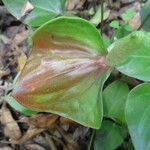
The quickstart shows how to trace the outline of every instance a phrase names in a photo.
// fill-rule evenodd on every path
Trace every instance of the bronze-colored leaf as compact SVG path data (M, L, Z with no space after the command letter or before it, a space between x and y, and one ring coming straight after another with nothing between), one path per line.
M99 128L102 117L102 110L101 99L99 99L99 91L103 85L103 81L107 75L105 75L109 68L105 62L105 54L104 45L99 33L98 32L95 27L83 19L66 17L61 17L59 18L47 23L38 29L35 33L33 37L33 47L32 52L16 83L15 87L13 91L12 95L19 103L28 108L41 112L48 112L56 114L70 119L80 123L86 126L95 128ZM67 30L63 29L66 25ZM85 35L86 32L89 35Z

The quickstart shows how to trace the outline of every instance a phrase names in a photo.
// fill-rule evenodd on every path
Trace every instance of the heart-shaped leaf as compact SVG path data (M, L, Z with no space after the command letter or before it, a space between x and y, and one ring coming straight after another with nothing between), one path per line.
M95 27L84 20L79 18L61 17L47 23L38 29L33 36L33 49L31 54L28 60L17 81L14 89L12 95L19 103L31 109L38 111L55 113L64 117L66 117L86 126L94 128L99 128L102 118L102 105L101 98L99 94L100 90L103 84L109 73L108 71L109 67L105 63L105 50L103 42L101 37L99 33Z
M127 36L123 38L118 40L115 42L108 48L110 52L109 53L107 57L107 61L109 65L115 66L119 71L129 76L134 77L138 79L146 81L150 81L150 68L149 70L150 63L149 58L150 60L150 34L145 32L137 31L139 32L134 32Z
M134 88L129 94L127 99L126 110L125 108L126 119L129 130L130 136L131 134L132 141L136 150L149 150L150 148L150 84L148 83L144 83Z
M104 115L118 121L122 123L125 123L125 107L127 96L129 92L129 89L127 84L123 82L118 80L119 81L114 81L114 82L104 89L103 94L104 111Z
M124 139L127 135L127 129L123 127L119 126L116 124L110 121L103 121L102 125L100 129L96 131L96 136L94 144L94 150L113 150L117 149L117 147L123 143Z

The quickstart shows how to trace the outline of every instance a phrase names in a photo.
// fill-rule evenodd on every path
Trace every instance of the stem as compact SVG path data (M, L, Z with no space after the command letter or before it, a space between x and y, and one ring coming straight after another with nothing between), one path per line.
M150 17L150 11L146 17L145 17L140 26L138 29L139 31L141 29Z
M96 130L94 129L93 128L92 133L90 139L90 140L87 150L91 150L92 149L93 141L95 136Z
M103 19L104 15L103 17L104 13L104 0L101 0L101 35L102 33L103 23Z

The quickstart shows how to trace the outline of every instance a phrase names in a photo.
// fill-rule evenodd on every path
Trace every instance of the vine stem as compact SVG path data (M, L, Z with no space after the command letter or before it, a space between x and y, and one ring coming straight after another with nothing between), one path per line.
M103 23L104 11L104 0L101 0L101 35L102 33Z
M138 29L139 31L141 29L150 17L150 11L146 17L145 17L140 26Z
M87 150L91 150L92 148L93 141L95 136L96 130L94 129L93 128L92 133L90 139L90 140Z

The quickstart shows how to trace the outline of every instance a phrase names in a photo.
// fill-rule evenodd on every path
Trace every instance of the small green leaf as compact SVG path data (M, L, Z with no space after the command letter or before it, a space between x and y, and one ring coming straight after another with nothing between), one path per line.
M133 27L131 25L127 24L126 24L122 27L126 29L124 30L130 31L128 32L133 31Z
M140 13L141 15L141 20L144 24L143 25L143 29L147 31L150 31L150 0L147 0L147 1L143 7L142 8Z
M125 113L124 115L125 107L126 99L129 92L129 89L127 84L118 80L119 81L114 81L114 82L104 89L103 94L103 99L104 111L104 115L108 117L115 119L113 120L118 120L120 122L125 123Z
M120 21L114 20L112 21L111 21L110 25L109 23L110 27L117 29L121 28L120 27L119 22Z
M136 13L132 10L127 10L126 12L121 15L121 16L124 21L128 21L128 20L133 18L135 14Z
M128 35L129 33L130 35L130 32L126 30L125 29L123 26L120 26L120 28L116 30L113 34L112 39L113 42Z
M127 135L127 130L124 128L120 126L116 125L116 124L109 121L104 121L102 124L101 129L100 129L96 131L96 135L94 145L94 150L113 150L117 149L117 147L123 143L124 139Z
M129 129L129 133L130 133L133 144L136 150L149 150L150 148L150 84L148 83L144 83L136 87L132 90L131 91L128 96L127 101L126 107L125 111L127 124Z

